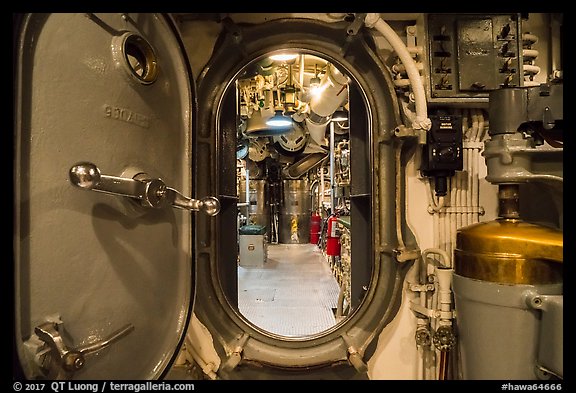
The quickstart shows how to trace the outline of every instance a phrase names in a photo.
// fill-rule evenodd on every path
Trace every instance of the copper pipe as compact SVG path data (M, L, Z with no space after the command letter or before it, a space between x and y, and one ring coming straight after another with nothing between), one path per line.
M438 379L441 380L447 380L448 368L448 361L449 355L448 351L440 351L440 355L439 374Z

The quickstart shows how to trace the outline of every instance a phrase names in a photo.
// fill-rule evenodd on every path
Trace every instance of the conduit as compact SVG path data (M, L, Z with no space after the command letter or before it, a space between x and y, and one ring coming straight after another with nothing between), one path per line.
M482 141L486 135L487 123L482 109L463 109L461 113L462 119L463 147L463 170L457 172L451 177L448 192L444 200L439 199L436 203L431 181L427 179L429 206L428 210L433 216L433 231L436 235L434 241L437 247L427 249L422 252L423 262L420 275L421 284L425 284L424 278L428 271L428 254L435 253L441 256L441 264L435 268L435 273L438 283L438 289L424 301L421 293L420 304L425 303L428 310L432 310L443 317L433 319L429 324L435 332L439 326L452 324L450 279L453 272L452 268L453 264L452 257L455 249L457 229L479 222L479 216L482 210L479 204L479 174L480 154L483 147ZM437 352L424 349L418 353L423 356L419 361L417 366L418 374L422 374L423 378L446 378L450 355L445 351L441 351L438 363L434 361L426 365L426 356L435 356ZM417 328L422 327L423 321L417 320ZM438 366L439 375L435 374Z
M365 18L364 22L367 27L375 29L385 37L399 57L406 70L407 75L411 85L415 100L416 114L416 118L412 125L412 129L428 131L431 127L431 123L427 113L427 104L424 87L417 66L405 44L391 27L382 19L378 13L368 13Z

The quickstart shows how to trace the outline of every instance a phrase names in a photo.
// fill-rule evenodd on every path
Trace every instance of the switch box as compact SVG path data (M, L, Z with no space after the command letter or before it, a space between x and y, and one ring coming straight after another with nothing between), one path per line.
M433 177L436 179L435 188L437 195L446 195L447 177L455 175L455 171L463 169L463 152L462 119L460 116L448 115L434 115L429 117L432 123L431 129L428 134L427 141L423 148L421 167L421 171L424 176Z

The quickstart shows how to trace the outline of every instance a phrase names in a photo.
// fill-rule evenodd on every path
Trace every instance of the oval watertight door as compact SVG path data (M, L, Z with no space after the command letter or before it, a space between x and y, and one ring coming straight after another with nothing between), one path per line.
M19 360L26 378L73 379L159 379L170 365L182 341L191 312L194 283L192 216L216 201L193 201L192 153L193 88L186 59L170 19L160 14L73 14L23 15L16 37L15 196L15 337Z

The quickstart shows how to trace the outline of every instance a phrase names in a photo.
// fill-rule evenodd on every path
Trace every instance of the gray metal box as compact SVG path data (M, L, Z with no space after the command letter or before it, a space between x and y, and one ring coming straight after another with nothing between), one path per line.
M239 265L243 267L263 267L267 257L267 245L265 242L264 235L239 235L239 240L240 254Z

